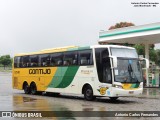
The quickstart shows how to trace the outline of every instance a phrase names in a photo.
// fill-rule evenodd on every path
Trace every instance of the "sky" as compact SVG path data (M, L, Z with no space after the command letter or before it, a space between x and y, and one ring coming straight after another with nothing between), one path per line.
M141 25L153 23L160 22L160 15L159 13L160 9L160 0L0 0L0 55L10 54L12 56L17 53L32 52L50 48L68 46L72 45L81 46L98 44L99 34L100 30L107 30L110 26L114 25L119 22L125 22L125 21L134 23L136 25ZM134 7L130 2L138 2L158 2L159 4L155 7ZM160 44L155 47L160 49Z

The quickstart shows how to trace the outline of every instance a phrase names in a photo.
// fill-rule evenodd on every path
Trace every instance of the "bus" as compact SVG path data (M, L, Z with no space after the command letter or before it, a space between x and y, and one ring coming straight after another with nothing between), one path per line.
M16 54L14 57L12 75L12 83L13 89L17 89L22 90L27 94L35 94L45 92L45 93L62 94L64 93L76 95L84 95L84 98L89 101L93 100L97 97L108 97L112 100L116 100L118 97L129 96L134 96L142 94L143 88L143 80L140 62L135 48L123 46L113 45L95 45L91 46L85 46L81 47L77 46L70 46L58 48L48 49L42 50L37 52L29 53Z

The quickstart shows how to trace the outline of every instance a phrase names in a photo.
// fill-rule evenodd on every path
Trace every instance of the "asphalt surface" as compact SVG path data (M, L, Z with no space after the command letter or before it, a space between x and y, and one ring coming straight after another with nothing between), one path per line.
M79 117L72 116L73 111L82 111L87 114L87 111L160 111L160 89L158 88L145 88L143 94L144 95L133 97L121 97L116 101L112 101L108 98L107 97L99 98L93 101L85 101L83 97L84 96L79 96L75 97L71 95L66 95L64 94L58 97L55 97L51 95L30 95L24 94L24 92L20 90L16 90L12 89L12 78L11 73L2 73L1 71L0 76L0 110L1 112L6 111L61 111L70 112L68 113L72 115L68 117L60 117L38 118L23 118L24 119L30 120L33 119L42 119L46 120L63 119L69 119L73 120L78 119L86 119L87 118L86 117ZM149 120L152 119L160 119L157 117L106 117L87 117L88 118L87 119L91 120L116 119L128 119L126 120L135 119L145 119ZM14 120L16 119L21 120L22 118L9 118L0 117L0 120Z

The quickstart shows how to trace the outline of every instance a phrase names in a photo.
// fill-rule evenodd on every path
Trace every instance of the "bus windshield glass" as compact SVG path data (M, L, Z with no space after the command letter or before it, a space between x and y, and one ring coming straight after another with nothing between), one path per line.
M128 83L139 83L143 81L142 78L141 70L140 68L140 64L138 59L122 59L118 58L118 61L117 68L114 69L115 75L115 82Z
M140 64L138 58L138 56L135 49L121 48L111 48L112 56L116 56L117 58L117 68L114 68L115 78L115 82L128 83L138 83L143 81L142 78L142 76Z
M111 48L112 56L120 57L129 58L138 58L138 57L137 53L135 49L121 48Z

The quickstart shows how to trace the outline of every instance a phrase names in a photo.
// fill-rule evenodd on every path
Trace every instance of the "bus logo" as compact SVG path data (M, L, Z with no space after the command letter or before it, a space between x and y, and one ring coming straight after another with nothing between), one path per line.
M29 69L29 74L51 74L51 69Z

